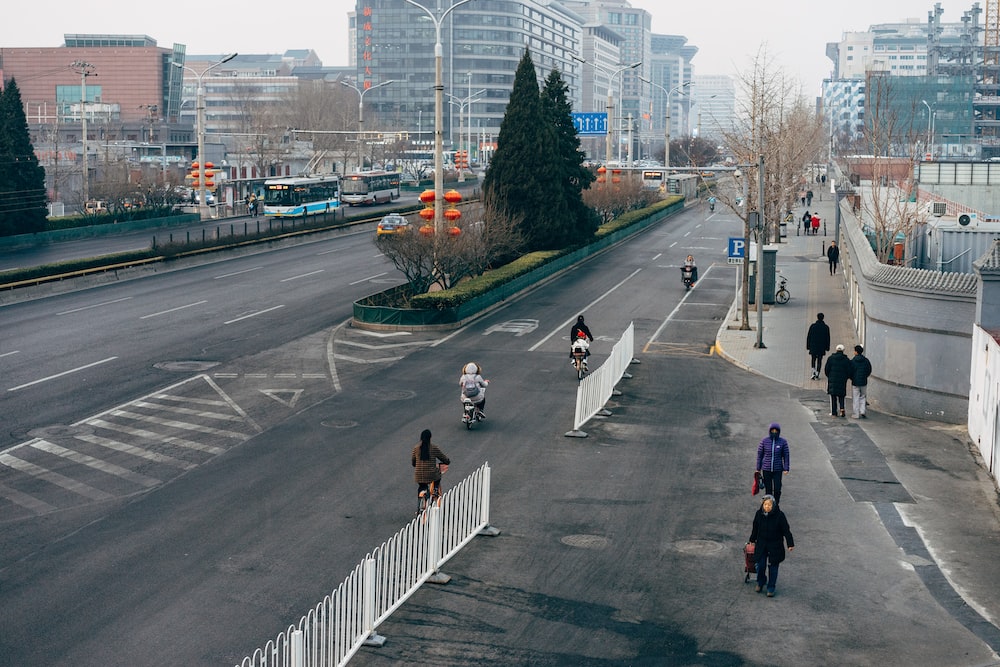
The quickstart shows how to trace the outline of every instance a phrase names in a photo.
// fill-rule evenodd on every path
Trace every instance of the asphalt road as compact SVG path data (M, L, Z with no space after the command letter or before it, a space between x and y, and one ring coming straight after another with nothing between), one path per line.
M793 439L793 469L782 500L798 545L783 567L776 599L765 599L743 583L741 553L756 504L747 491L755 444L775 418L793 435L812 428L811 397L735 368L711 353L714 337L732 297L733 269L721 263L736 222L719 215L706 225L695 208L551 280L454 334L375 336L341 326L334 305L296 337L269 335L273 320L225 342L242 351L201 372L183 374L140 395L125 376L110 376L117 389L75 411L79 424L44 440L92 454L95 436L134 444L123 423L143 422L182 431L189 442L222 450L185 454L173 440L155 450L192 464L162 483L142 488L143 479L81 470L80 462L44 448L33 455L62 475L113 495L63 509L5 518L0 536L0 663L12 665L233 664L300 618L345 577L358 561L410 519L415 500L408 452L424 427L452 458L452 484L488 460L493 468L492 522L502 535L474 540L446 565L451 584L424 588L379 629L389 640L381 649L364 649L351 664L641 665L988 664L993 655L932 599L899 554L869 503L853 501L832 469L821 431L816 446ZM637 360L608 418L586 424L587 439L570 438L576 382L567 358L569 324L582 311L598 340L592 348L596 367L630 321L635 322ZM491 381L486 422L467 432L460 421L458 369L474 358ZM684 294L676 267L688 252L700 259L699 289ZM151 460L134 471L156 481L172 462ZM18 490L58 503L41 479ZM204 318L208 337L231 313ZM151 358L187 359L184 347ZM63 310L61 304L36 317L43 324ZM75 401L86 386L53 401Z

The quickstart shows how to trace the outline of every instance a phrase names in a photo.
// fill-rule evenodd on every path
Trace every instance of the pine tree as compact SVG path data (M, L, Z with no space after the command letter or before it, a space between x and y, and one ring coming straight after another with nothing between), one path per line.
M595 180L594 173L584 166L586 155L581 149L578 135L572 120L572 106L568 98L568 86L558 70L553 70L548 77L541 94L543 110L547 117L547 121L555 130L556 145L554 153L556 157L556 172L554 182L561 187L567 215L563 225L564 245L589 242L599 224L599 216L583 202L582 192Z
M44 168L40 166L31 141L20 93L14 79L9 79L0 94L0 235L34 233L44 230L47 216Z

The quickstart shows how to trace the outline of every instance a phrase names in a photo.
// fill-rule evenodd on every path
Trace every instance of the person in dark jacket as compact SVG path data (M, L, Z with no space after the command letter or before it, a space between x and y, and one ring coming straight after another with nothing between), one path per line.
M411 464L414 468L414 479L418 486L418 495L429 493L434 496L442 495L440 482L442 473L450 463L450 460L444 452L431 442L432 432L426 428L420 435L420 441L413 449L411 455ZM430 487L431 483L435 487L432 493ZM444 464L443 470L439 463Z
M786 517L778 507L773 496L765 495L762 500L761 508L755 514L749 542L755 544L754 555L757 561L756 573L757 579L756 591L761 592L766 584L767 597L774 597L779 565L785 558L785 543L790 553L794 548L794 540Z
M812 379L817 381L823 368L823 358L830 349L830 330L828 325L824 321L824 313L817 313L817 321L810 325L807 334L806 348L811 357Z
M585 323L584 315L579 315L575 324L571 327L570 336L570 342L571 346L569 356L571 363L573 363L573 354L572 345L577 338L579 332L583 332L591 344L595 341L588 327Z
M845 400L847 388L847 381L851 378L853 370L850 359L844 353L844 345L837 345L836 350L827 360L824 370L827 381L827 392L831 398L831 413L833 417L838 417L838 404L840 417L846 417Z
M861 418L866 418L867 401L866 394L868 379L872 372L871 362L863 354L864 350L861 345L855 345L854 350L856 355L851 359L852 369L852 417L856 419Z
M830 275L834 275L836 274L839 261L840 250L835 241L831 241L826 254L828 259Z
M773 495L776 503L780 502L783 475L787 475L789 471L790 459L788 441L780 435L781 431L780 424L776 422L770 424L768 435L760 441L757 451L755 470L762 475L765 493Z

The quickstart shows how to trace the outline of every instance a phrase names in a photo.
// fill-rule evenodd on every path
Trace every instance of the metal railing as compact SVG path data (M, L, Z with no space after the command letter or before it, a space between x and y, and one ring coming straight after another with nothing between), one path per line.
M633 359L634 347L634 323L630 323L620 339L613 347L609 357L601 366L581 380L578 386L574 424L574 429L564 435L571 437L587 437L586 433L580 430L583 425L598 413L608 417L611 413L603 407L614 394L617 383L622 379L632 377L626 371L630 363L638 363Z
M433 506L368 555L331 594L293 625L240 662L236 667L331 667L345 665L362 646L381 646L384 640L375 630L425 582L445 583L449 578L438 569L478 534L494 536L500 532L489 526L490 468L486 462L479 469L442 496L440 505Z

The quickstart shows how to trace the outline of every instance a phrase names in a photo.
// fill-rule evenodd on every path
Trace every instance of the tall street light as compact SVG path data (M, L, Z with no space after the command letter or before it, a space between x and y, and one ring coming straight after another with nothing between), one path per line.
M436 238L441 231L443 215L443 78L442 72L443 50L441 39L441 26L442 22L450 12L472 0L459 0L448 8L442 11L439 0L436 14L414 0L404 1L426 13L435 26L435 44L434 48L435 66L435 132L434 167L435 175L434 226Z
M189 66L176 62L172 62L173 66L184 69L192 73L197 78L196 119L198 146L198 157L197 161L199 165L198 187L199 195L199 213L201 220L208 217L207 197L205 184L206 178L206 171L204 155L205 121L205 91L202 80L203 76L213 69L235 58L239 54L233 53L205 68L200 74Z
M628 65L622 66L613 72L596 63L592 63L575 55L571 55L571 58L583 64L587 64L599 70L609 77L608 82L606 107L607 111L607 121L608 125L606 137L606 144L605 167L610 164L612 155L612 125L614 121L613 83L615 77L627 70L637 68L642 65L641 60ZM607 182L610 183L610 177Z
M669 170L670 166L670 140L671 118L671 95L685 87L694 83L690 80L686 81L668 90L663 86L643 77L639 77L641 81L647 83L663 92L665 96L666 105L665 122L665 150L664 167Z
M480 101L479 95L485 94L486 90L482 89L473 94L478 97L474 98L470 90L469 97L461 98L451 94L446 94L451 98L450 102L459 106L459 117L460 121L459 136L459 147L461 147L464 131L463 127L466 107L470 109L469 126L469 134L466 146L466 160L471 161L470 149L471 145L471 107L472 103ZM458 182L465 182L464 169L458 168Z
M935 117L935 113L929 103L924 100L920 100L928 108L928 119L926 145L927 147L925 151L931 153L931 157L933 158L932 144L933 140L933 122Z
M86 212L86 207L89 200L89 166L87 140L87 122L85 106L87 102L86 87L86 77L92 74L94 67L92 64L82 61L75 61L69 66L77 70L81 76L81 120L82 142L82 181L83 211Z
M358 93L359 97L358 116L358 164L359 162L358 171L364 171L364 153L363 130L363 99L365 94L370 91L390 84L396 82L393 80L387 80L371 86L360 89L355 85L341 79L340 83Z

